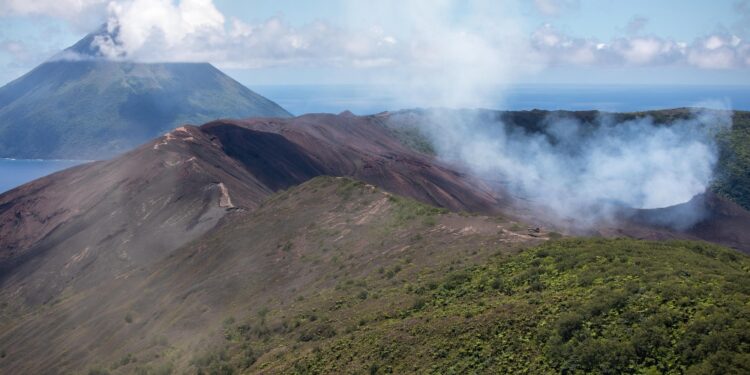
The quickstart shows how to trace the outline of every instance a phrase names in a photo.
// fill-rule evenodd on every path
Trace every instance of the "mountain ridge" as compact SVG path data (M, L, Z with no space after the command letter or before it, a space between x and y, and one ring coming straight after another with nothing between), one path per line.
M182 126L115 159L84 164L40 179L0 195L0 283L26 285L23 298L33 305L44 303L69 285L65 274L57 272L62 266L73 275L85 266L90 280L97 280L148 264L167 255L173 250L206 233L232 210L255 210L263 199L276 191L288 188L320 175L354 176L387 190L456 210L494 212L502 206L489 191L478 184L472 184L461 174L431 158L411 151L392 138L384 127L374 126L371 118L310 115L291 119L221 120L200 127ZM91 256L93 264L67 261L83 255Z
M425 152L416 151L407 136L388 127L386 115L361 116L318 114L287 118L222 119L197 126L183 125L112 160L90 162L34 181L0 195L0 352L0 370L14 373L101 370L123 373L142 372L231 371L285 372L296 365L318 368L336 344L375 330L390 336L387 322L413 318L412 312L432 305L411 291L436 285L464 285L465 277L451 274L495 257L510 257L528 247L564 236L535 211L528 211L507 192ZM599 236L647 239L700 239L701 233L680 232L644 221L624 222L594 229ZM700 203L722 216L706 216L741 224L711 240L719 242L745 235L741 220L748 213L736 206L726 206L719 197L710 196ZM719 253L730 262L745 262L745 255L698 242L685 245L664 242L663 246L676 254L692 249ZM531 267L514 287L519 292L534 291ZM652 246L645 242L619 239L625 248ZM736 288L741 278L734 277L721 282ZM592 240L593 244L605 248L614 240ZM552 276L557 267L546 261Z

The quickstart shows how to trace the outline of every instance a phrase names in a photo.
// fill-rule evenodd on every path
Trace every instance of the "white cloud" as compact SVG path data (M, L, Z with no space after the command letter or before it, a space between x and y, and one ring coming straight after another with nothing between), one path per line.
M538 58L528 42L528 36L523 30L518 2L510 1L501 2L488 0L479 0L468 3L446 0L420 0L407 2L400 6L396 20L410 27L410 31L396 51L396 59L405 69L405 73L396 78L409 84L411 101L421 97L426 104L457 107L491 105L486 94L489 84L508 84L537 68ZM390 1L391 5L398 5L403 2ZM456 11L461 6L461 12Z
M707 37L703 43L704 48L708 50L714 50L720 48L725 45L725 41L720 37L716 35L712 35L712 36Z
M413 81L414 86L431 86L425 83L437 80L457 87L458 97L486 83L505 83L549 65L592 66L645 66L673 64L715 69L749 67L750 48L741 35L713 34L691 42L678 41L640 33L649 20L636 16L625 27L626 35L610 40L570 36L546 24L529 33L524 25L518 2L482 0L467 2L443 0L382 1L344 8L350 13L354 7L359 14L343 17L352 20L350 24L337 26L321 20L304 25L292 25L279 16L252 23L222 14L211 0L83 0L33 1L7 0L0 4L0 14L40 14L75 18L75 13L101 11L110 31L116 35L114 40L105 36L98 37L95 42L102 52L109 57L151 62L160 61L208 61L225 68L255 68L277 66L349 67L376 70L387 66L401 75L391 79ZM577 6L577 0L538 0L534 3L541 11L550 14ZM433 88L425 87L422 91L431 92Z
M43 16L57 18L65 20L76 30L83 31L90 29L96 25L101 23L105 15L105 11L108 0L2 0L0 3L0 17L11 16Z
M643 65L652 63L659 59L670 59L670 54L674 49L674 43L653 37L637 37L629 39L622 39L613 44L613 50L623 58L625 63L635 65Z
M408 93L417 97L427 95L432 103L451 105L462 103L476 103L478 86L508 82L516 75L534 69L537 56L528 43L528 37L519 23L520 15L514 1L499 3L488 0L478 0L465 5L451 0L382 1L368 5L367 9L376 13L388 13L391 8L399 11L391 14L390 24L383 26L377 17L370 17L370 23L344 28L320 21L300 26L291 25L280 16L253 23L222 15L210 0L126 0L109 3L107 28L114 37L101 36L94 40L100 51L110 58L151 62L160 61L208 61L225 68L254 68L274 66L304 66L351 67L365 69L392 68L377 78L405 83L419 93ZM460 5L469 9L457 23L455 8ZM394 24L409 25L406 31L386 29ZM443 92L443 98L434 98L436 92Z
M42 15L55 17L72 18L91 8L106 4L107 0L4 0L0 5L0 16L13 15Z
M273 17L259 23L251 24L233 17L228 19L216 8L211 0L128 0L109 3L107 28L114 38L104 35L94 40L101 52L110 58L121 58L142 61L209 61L225 67L252 68L282 65L324 65L379 66L386 65L394 60L394 50L400 47L396 37L376 28L365 30L344 30L320 21L299 27L292 26L280 17Z
M189 51L191 47L198 47L194 44L198 38L201 42L211 42L213 37L217 42L224 32L224 16L216 9L211 0L183 0L177 4L169 0L133 0L124 2L110 2L108 8L109 18L107 26L110 33L116 32L116 42L109 38L98 38L96 42L102 51L113 57L123 55L137 59L143 56L143 51L152 48L158 48L153 52L162 51L173 51L177 49Z
M548 24L544 24L531 34L531 43L538 54L542 56L547 63L553 65L643 66L666 65L688 65L704 69L749 68L748 57L750 53L750 44L735 35L711 34L689 43L653 36L635 36L621 37L608 41L602 41L595 38L577 38L566 35Z
M748 45L735 36L732 37L720 35L710 35L708 37L695 41L687 53L687 61L692 65L706 69L725 69L743 66L747 66L747 60L743 58L743 54L747 55Z
M532 37L539 45L547 47L555 47L559 45L563 40L563 36L556 31L551 24L545 24L532 33Z
M22 73L31 64L37 64L48 57L49 50L36 48L36 46L30 45L26 42L22 40L12 39L6 39L4 40L0 40L0 53L8 55L11 57L10 62L4 67L15 71L16 70L20 69Z
M26 54L27 56L28 52L26 45L20 41L11 40L0 43L0 48L6 52L10 53L19 58L23 58Z

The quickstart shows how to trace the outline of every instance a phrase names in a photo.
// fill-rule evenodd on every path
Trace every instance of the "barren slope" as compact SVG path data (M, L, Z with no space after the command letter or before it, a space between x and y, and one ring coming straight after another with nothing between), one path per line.
M500 206L489 193L460 174L428 157L411 151L392 138L387 130L373 123L373 119L351 116L318 115L285 120L222 121L200 127L183 126L112 161L90 163L51 175L0 195L0 278L2 293L13 300L11 310L18 311L55 300L67 287L74 291L84 290L162 259L178 247L202 235L231 210L252 210L272 192L298 184L318 175L349 175L370 182L387 190L451 209L492 212Z
M497 218L458 215L386 193L372 186L348 179L321 177L273 196L254 211L235 211L224 217L223 223L200 239L171 253L168 257L100 282L96 288L80 289L70 288L38 309L21 316L8 309L15 299L6 292L0 296L5 306L0 345L7 355L0 362L0 369L12 373L53 373L99 367L114 368L116 373L132 373L138 368L154 370L170 367L182 372L210 348L223 343L222 323L230 318L262 313L264 309L284 306L292 315L298 300L318 298L322 291L335 289L335 285L372 277L371 286L394 284L393 275L412 278L427 272L439 275L453 264L474 264L494 254L510 253L546 238L546 232L529 236L520 224ZM371 311L385 311L411 301L405 299L371 303ZM129 355L138 360L121 362Z

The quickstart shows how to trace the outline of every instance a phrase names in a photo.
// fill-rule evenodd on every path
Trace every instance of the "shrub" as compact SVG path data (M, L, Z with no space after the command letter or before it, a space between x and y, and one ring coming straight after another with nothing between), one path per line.
M336 336L337 332L330 323L322 323L317 325L306 330L299 335L298 340L304 342L312 341L329 338Z

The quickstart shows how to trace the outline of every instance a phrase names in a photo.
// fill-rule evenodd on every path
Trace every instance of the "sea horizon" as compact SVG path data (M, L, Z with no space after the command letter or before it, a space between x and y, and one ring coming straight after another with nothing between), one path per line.
M750 110L750 86L743 85L639 84L520 84L507 87L498 87L490 89L484 104L476 107L497 110L596 110L610 112L629 112L688 107L706 107L719 109ZM274 101L295 115L310 113L339 113L347 110L358 115L365 115L410 108L427 108L418 100L411 100L403 94L405 86L373 84L273 84L269 85L246 85L254 91Z

